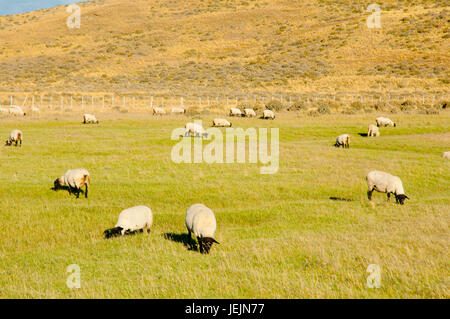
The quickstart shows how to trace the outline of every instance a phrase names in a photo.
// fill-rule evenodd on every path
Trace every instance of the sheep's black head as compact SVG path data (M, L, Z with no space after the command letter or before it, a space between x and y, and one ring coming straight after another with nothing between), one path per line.
M63 177L61 177L57 178L54 182L54 190L62 189L64 185L64 181Z
M399 195L396 195L396 201L402 205L404 204L405 199L409 199L409 197L403 194Z
M396 127L396 123L394 123L394 127Z
M203 254L209 254L212 244L215 243L220 244L213 238L209 237L199 238L200 246L200 252Z
M115 227L104 231L104 235L105 239L109 239L109 238L121 236L121 233L123 229L122 227Z

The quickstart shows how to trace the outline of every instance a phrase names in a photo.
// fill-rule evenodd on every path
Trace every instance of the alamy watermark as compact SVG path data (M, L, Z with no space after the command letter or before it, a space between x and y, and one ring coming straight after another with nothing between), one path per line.
M66 12L73 13L68 17L66 21L67 27L71 29L76 28L80 28L81 24L81 9L78 5L74 4L67 5Z
M81 288L81 270L79 265L75 264L71 264L66 268L66 272L70 273L71 274L67 277L66 284L69 289L80 288Z
M367 288L380 288L381 286L381 269L379 265L375 264L370 264L367 268L366 272L370 274L367 278L366 280L366 284Z
M178 163L246 163L245 162L257 164L258 163L265 165L260 168L260 174L273 174L277 173L279 166L279 128L270 128L270 145L268 135L269 129L265 128L248 128L245 130L241 128L225 128L225 135L218 127L213 127L203 130L201 119L194 122L199 131L193 132L194 138L191 138L191 132L185 128L177 128L172 131L171 139L180 141L172 147L171 158L173 162ZM248 154L246 149L248 139ZM225 155L224 152L224 142L225 144Z
M371 15L367 18L366 23L368 28L371 29L377 28L377 29L381 28L381 9L380 5L376 4L371 4L367 7L366 11L371 13Z

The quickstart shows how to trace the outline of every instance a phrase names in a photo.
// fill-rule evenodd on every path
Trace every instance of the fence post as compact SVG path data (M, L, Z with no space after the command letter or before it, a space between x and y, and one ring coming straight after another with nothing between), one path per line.
M11 94L10 99L10 106L14 105L13 104L13 97Z
M92 94L91 99L91 108L93 111L94 107L94 98Z
M62 111L63 109L63 97L61 94L60 99L60 107Z
M125 107L125 102L126 98L124 95L123 97L122 101L123 99L122 103L122 107Z
M106 108L105 107L105 98L106 97L102 96L102 109Z
M153 96L151 96L150 103L150 107L153 108Z
M180 99L180 106L183 107L184 107L184 103L183 98L182 96Z
M228 108L229 104L229 99L227 95L226 100L226 105Z
M84 110L84 95L82 95L82 110Z
M52 95L50 95L50 102L49 107L51 111L52 109Z

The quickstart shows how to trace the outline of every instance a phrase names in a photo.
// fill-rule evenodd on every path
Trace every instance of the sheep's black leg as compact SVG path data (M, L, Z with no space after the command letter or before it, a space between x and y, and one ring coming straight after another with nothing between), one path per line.
M78 200L80 193L80 189L76 188L75 193L76 191L76 197Z
M89 185L85 184L85 198L89 197L88 196L88 186Z
M367 193L367 195L370 202L372 199L372 194L373 190L369 190Z
M200 253L203 254L203 245L202 238L197 237L197 241L198 239Z
M388 191L387 196L387 200L389 203L390 199L390 194Z
M191 249L192 249L192 242L191 233L189 229L188 232L188 248Z

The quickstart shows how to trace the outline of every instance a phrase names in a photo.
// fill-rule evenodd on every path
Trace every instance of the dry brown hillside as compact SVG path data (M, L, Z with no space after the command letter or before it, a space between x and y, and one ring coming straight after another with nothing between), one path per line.
M161 1L155 0L99 0L81 4L82 16L81 29L69 29L65 22L69 14L64 6L17 15L0 17L0 91L7 92L149 92L179 94L199 93L206 94L261 92L334 92L338 91L371 92L401 91L448 92L450 56L449 44L450 6L446 0L377 1L381 6L382 29L368 29L366 23L368 1L316 0L272 0L262 1L202 0L189 2L182 0Z

